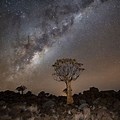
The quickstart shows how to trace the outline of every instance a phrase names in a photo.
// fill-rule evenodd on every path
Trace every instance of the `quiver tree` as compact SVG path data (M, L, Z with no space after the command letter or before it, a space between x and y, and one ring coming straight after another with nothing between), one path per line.
M27 88L24 86L22 85L16 88L16 89L19 93L20 91L23 96L23 93Z
M78 63L75 59L71 59L68 58L64 59L60 59L55 62L54 65L51 65L54 67L55 73L53 75L55 80L60 81L61 81L65 82L66 86L66 91L64 91L67 95L67 104L71 104L73 103L72 92L71 86L71 82L76 80L79 76L80 74L84 69L85 68L82 68L83 63L82 65L82 63Z

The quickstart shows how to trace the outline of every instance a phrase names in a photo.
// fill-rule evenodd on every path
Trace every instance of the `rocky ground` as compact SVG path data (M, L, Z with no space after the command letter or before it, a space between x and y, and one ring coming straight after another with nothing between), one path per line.
M84 91L83 94L79 93L80 94L74 94L73 96L74 100L74 104L72 105L67 105L66 102L66 97L64 96L57 96L47 93L43 92L45 91L40 92L37 96L33 94L29 91L25 94L21 95L20 93L16 93L8 90L3 92L0 92L0 120L120 120L120 91L115 91L111 90L107 91L100 91L96 88L93 87L89 89L91 90Z

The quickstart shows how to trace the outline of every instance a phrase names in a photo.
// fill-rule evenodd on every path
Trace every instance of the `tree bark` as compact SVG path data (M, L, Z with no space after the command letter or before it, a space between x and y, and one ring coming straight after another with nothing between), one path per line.
M67 104L73 104L72 89L71 88L71 81L67 81L66 83L67 93Z

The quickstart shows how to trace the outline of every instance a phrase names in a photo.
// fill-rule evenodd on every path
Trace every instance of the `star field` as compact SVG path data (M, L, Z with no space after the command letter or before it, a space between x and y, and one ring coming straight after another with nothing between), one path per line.
M82 62L85 66L86 71L82 74L80 78L73 84L74 92L78 92L91 86L96 86L102 89L113 89L117 90L120 86L119 82L120 74L119 76L120 66L120 53L119 55L120 47L120 4L119 0L54 0L1 0L0 3L0 76L1 82L0 90L9 89L13 89L17 86L23 84L25 85L34 92L37 92L41 90L46 90L56 94L61 94L61 87L64 88L64 85L53 80L52 75L53 70L51 66L57 58L69 57L74 58Z

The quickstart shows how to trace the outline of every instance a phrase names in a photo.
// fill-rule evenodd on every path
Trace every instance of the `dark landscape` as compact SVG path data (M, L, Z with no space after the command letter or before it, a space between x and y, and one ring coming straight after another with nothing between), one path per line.
M37 95L34 94L33 95L31 91L26 91L23 95L18 92L10 91L11 90L1 91L0 94L0 120L120 120L120 90L118 91L111 90L105 91L99 91L99 89L94 87L91 87L90 89L83 92L84 93L75 94L73 95L74 101L75 102L71 105L67 105L66 102L66 96L56 96L46 92L42 91Z

